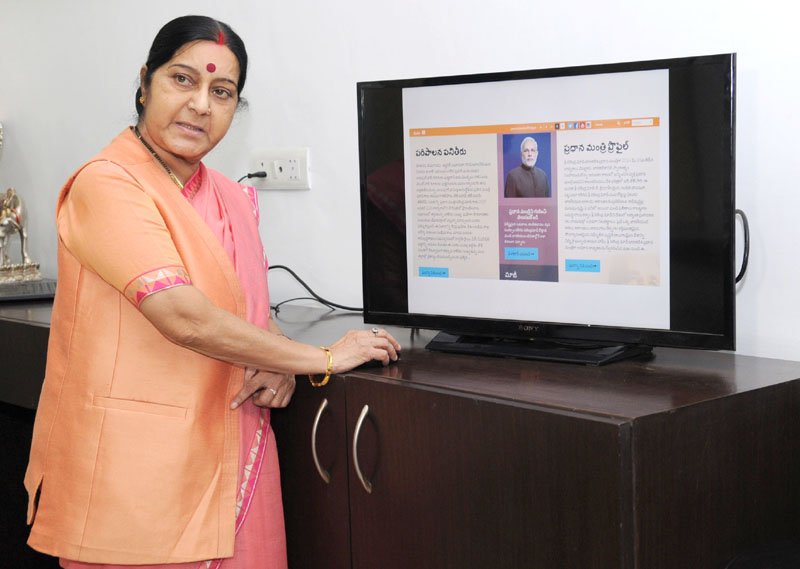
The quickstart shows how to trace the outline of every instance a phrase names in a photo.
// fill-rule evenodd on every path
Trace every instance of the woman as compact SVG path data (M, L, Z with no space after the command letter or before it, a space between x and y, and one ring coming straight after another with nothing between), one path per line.
M30 498L31 547L61 558L61 566L69 569L104 566L263 568L286 567L277 457L267 408L286 406L295 388L294 374L321 374L320 380L374 359L386 363L397 358L399 345L386 331L352 331L328 348L303 345L284 337L269 314L264 254L258 234L256 196L200 162L227 132L242 95L248 59L240 38L225 23L192 15L172 20L157 34L142 72L135 103L140 119L68 180L57 203L59 284L54 306L45 380L38 408L26 485Z

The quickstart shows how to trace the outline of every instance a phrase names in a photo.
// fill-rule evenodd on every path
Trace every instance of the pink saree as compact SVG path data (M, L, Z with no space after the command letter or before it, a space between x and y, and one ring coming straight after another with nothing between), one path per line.
M143 569L287 569L284 525L276 442L270 426L270 411L254 405L250 399L240 406L239 491L237 495L234 556L230 558L187 563L132 566L84 563L60 559L63 569L118 569L124 567ZM266 261L260 241L251 237L252 232L239 229L258 221L258 205L254 188L241 186L202 165L187 183L182 192L221 243L233 264L246 300L248 322L267 329L270 315L266 272Z

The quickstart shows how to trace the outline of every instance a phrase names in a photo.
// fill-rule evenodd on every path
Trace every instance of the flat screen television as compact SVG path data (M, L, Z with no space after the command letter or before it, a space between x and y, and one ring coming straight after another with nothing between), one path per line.
M655 346L735 350L735 191L735 53L695 57L472 75L358 82L357 89L362 235L364 316L366 322L441 330L428 348L448 351L601 363L648 352Z

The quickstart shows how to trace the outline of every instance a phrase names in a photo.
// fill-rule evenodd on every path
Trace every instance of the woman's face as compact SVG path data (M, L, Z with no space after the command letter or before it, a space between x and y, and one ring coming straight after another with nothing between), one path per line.
M228 47L209 41L198 41L183 46L173 58L154 72L149 86L143 89L142 93L145 98L144 111L139 124L141 132L166 162L173 166L180 166L180 162L196 164L224 137L232 121L238 102L237 85L239 77L239 66L236 57Z

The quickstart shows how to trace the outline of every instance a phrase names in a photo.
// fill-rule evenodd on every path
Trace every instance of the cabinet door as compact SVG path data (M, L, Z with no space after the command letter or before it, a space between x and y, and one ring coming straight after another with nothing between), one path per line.
M372 492L368 493L353 469L350 476L351 536L353 569L429 569L453 568L617 569L631 567L630 555L622 553L630 539L630 523L623 520L630 511L625 469L629 459L629 435L624 425L555 413L403 385L347 377L348 436L357 435L354 466L358 465ZM366 405L368 410L358 433L352 432Z
M636 477L637 566L649 569L670 569L678 567L725 567L730 559L757 546L795 540L800 536L800 483L800 383L794 382L751 391L643 418L634 426L632 446ZM761 567L780 567L782 562L763 560Z
M341 379L335 378L324 388L312 388L304 376L298 376L296 392L290 405L285 409L272 411L272 425L276 435L281 471L289 566L293 569L350 569L349 519L344 386ZM316 467L312 451L312 431L316 420L315 445L319 467L329 476L329 482L324 481Z

